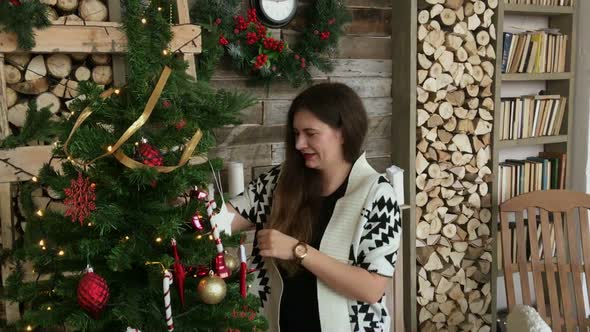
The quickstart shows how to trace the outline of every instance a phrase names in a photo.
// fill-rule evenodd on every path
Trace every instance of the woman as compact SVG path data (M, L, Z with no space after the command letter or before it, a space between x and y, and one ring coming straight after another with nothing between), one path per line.
M232 231L246 230L255 227L257 232L253 250L254 264L258 274L251 290L260 297L272 331L389 331L390 319L385 306L384 291L393 274L401 235L400 212L391 184L368 164L361 149L367 130L367 117L362 102L356 93L346 85L335 83L324 83L309 88L295 98L288 113L285 162L252 182L243 194L230 201L230 210L237 212L232 224Z

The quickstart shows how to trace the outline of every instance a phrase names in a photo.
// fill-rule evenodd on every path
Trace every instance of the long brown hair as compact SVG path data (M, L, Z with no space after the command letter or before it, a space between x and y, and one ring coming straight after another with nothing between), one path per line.
M335 129L341 129L343 138L343 154L346 161L353 164L360 155L362 145L366 135L368 124L367 115L361 99L350 87L340 83L323 83L311 87L299 94L292 102L288 114L285 143L285 160L282 165L277 187L274 193L270 222L270 227L307 243L311 242L313 225L317 220L321 202L322 184L319 171L306 167L302 154L295 148L296 142L294 130L294 115L300 111L308 111L315 115L318 119ZM278 261L280 265L291 274L295 273L298 269L298 265L291 261Z

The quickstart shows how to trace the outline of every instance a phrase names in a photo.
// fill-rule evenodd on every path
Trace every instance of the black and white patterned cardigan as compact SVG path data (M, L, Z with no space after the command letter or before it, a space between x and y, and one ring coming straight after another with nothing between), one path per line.
M393 277L401 235L400 210L392 187L386 178L371 167L363 154L353 165L345 195L337 201L334 211L320 244L320 251L342 262L363 268L387 277ZM317 284L319 313L322 331L389 331L391 323L384 296L375 305L347 298L335 292L318 279ZM262 307L269 322L269 331L279 331L280 300L283 286L281 276L272 259L261 258L256 241L254 242L252 268L259 270L250 291L261 298ZM263 229L271 210L272 196L281 168L277 166L250 183L243 194L229 201L242 216L256 224L256 230Z

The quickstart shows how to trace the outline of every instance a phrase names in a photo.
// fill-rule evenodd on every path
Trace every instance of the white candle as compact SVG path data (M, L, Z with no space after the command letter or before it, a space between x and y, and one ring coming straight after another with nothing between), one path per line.
M244 191L244 173L243 164L239 162L227 162L228 178L228 193L230 198L235 197Z

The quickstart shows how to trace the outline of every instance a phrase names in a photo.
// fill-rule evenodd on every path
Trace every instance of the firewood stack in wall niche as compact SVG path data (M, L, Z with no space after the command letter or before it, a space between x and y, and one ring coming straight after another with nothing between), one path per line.
M418 0L417 63L417 92L416 211L417 295L419 331L491 331L492 290L491 285L492 249L491 222L491 184L492 128L494 109L494 85L496 62L496 42L497 38L495 20L499 0Z
M79 82L86 81L92 81L106 88L111 87L113 80L113 71L111 59L111 55L105 54L62 53L56 49L56 53L48 54L22 53L13 53L5 54L4 61L4 82L7 88L5 93L8 110L8 118L13 134L17 134L20 128L24 126L29 101L35 99L38 110L47 106L54 115L52 120L59 121L69 118L71 101L79 95ZM99 0L42 0L48 11L48 17L55 24L72 25L91 25L95 22L108 20L108 9L106 4Z

